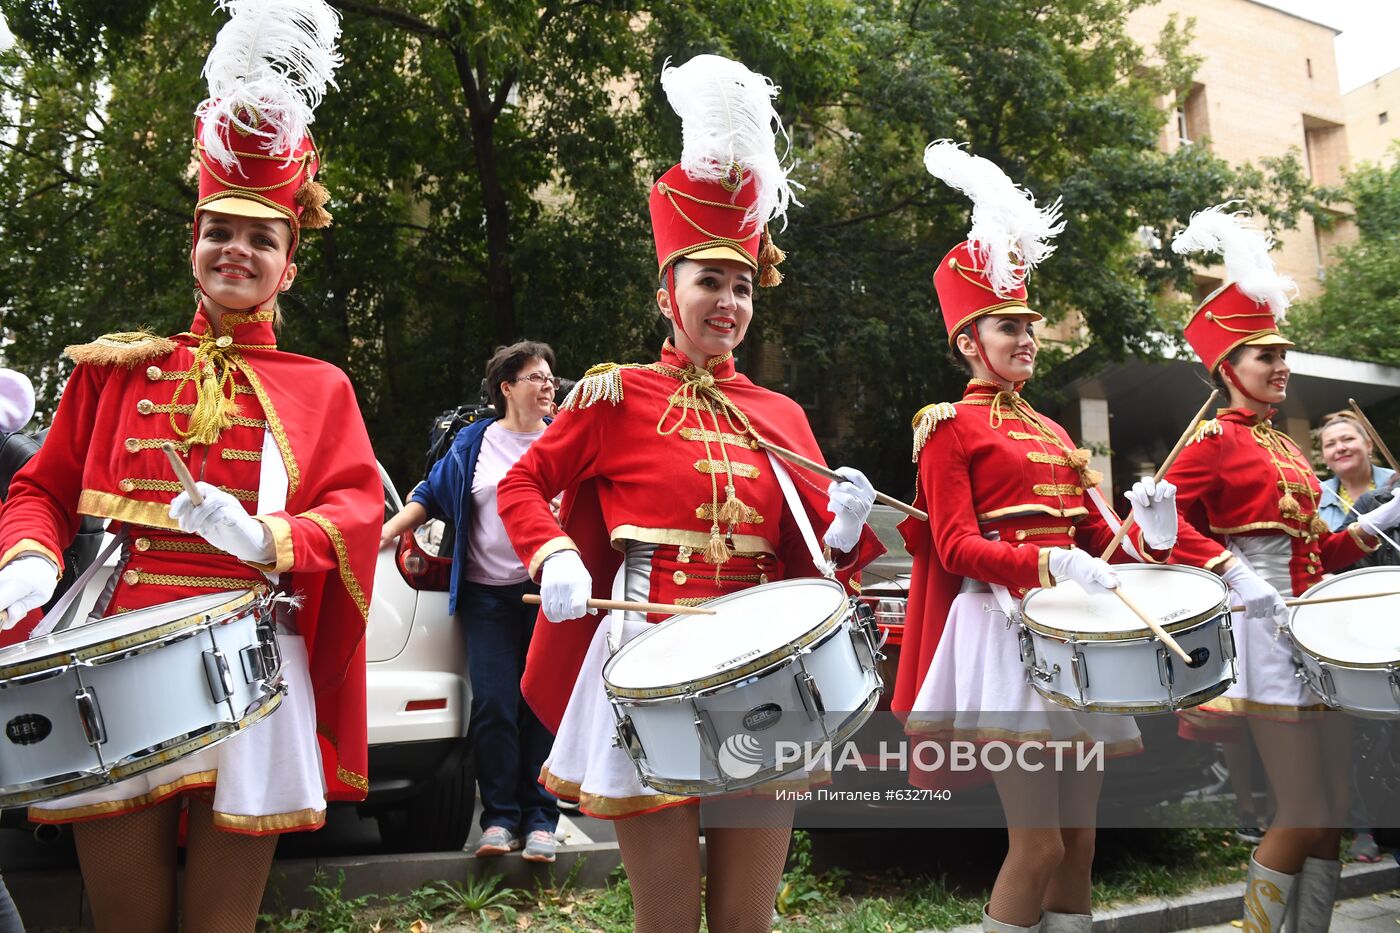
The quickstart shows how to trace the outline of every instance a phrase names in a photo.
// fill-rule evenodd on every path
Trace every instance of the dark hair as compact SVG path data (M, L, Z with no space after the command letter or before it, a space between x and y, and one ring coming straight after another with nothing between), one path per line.
M506 414L506 403L500 386L504 382L513 382L527 363L536 358L544 360L552 370L555 364L555 358L552 348L546 343L534 341L521 341L511 345L499 347L487 363L485 370L485 386L491 403L502 417Z
M948 358L954 365L965 371L968 376L975 375L971 362L956 346L956 337L960 335L966 335L976 340L973 329L980 318L966 325L957 333L949 343Z

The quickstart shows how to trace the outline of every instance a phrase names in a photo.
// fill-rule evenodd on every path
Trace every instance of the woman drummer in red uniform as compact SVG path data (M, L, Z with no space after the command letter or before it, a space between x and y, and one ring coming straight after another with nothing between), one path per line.
M735 62L706 54L662 73L662 85L684 124L684 157L651 187L650 206L661 280L656 303L674 331L653 364L594 366L564 401L557 419L498 486L499 512L522 561L541 584L544 617L559 624L537 628L522 685L527 701L558 736L540 777L547 788L592 816L613 819L634 898L636 930L697 931L701 920L700 868L696 799L659 793L641 785L630 757L613 743L614 719L600 681L611 618L601 624L583 611L590 595L692 605L765 582L818 574L798 521L821 528L847 576L882 550L863 524L874 498L870 484L854 469L829 492L800 467L789 466L802 516L793 516L760 438L818 460L822 459L802 409L790 399L757 386L736 371L733 356L752 317L755 285L777 285L781 258L767 227L790 203L789 182L774 150L777 123L771 82ZM706 911L710 930L767 930L790 836L790 809L762 828L709 828L706 833ZM548 503L563 490L562 530ZM625 635L636 635L648 619L628 616Z
M189 330L168 339L144 332L111 334L68 350L76 363L43 448L14 480L0 523L0 604L14 619L47 602L62 564L60 556L84 514L105 519L123 542L119 563L96 611L106 617L211 592L271 587L289 596L276 611L287 692L275 712L224 742L110 786L33 806L31 820L71 824L97 929L174 930L178 823L187 804L188 820L183 909L186 930L249 930L254 924L278 834L322 826L327 800L361 800L367 790L364 637L383 493L353 389L343 372L323 362L277 350L277 297L296 277L294 255L302 230L327 225L318 149L305 127L335 64L339 18L322 0L296 0L274 6L235 4L205 67L212 95L199 109L194 138L200 176L191 264L202 295ZM172 443L199 482L203 504L192 505L160 447ZM153 683L150 703L174 702Z
M928 171L974 200L970 237L945 255L933 277L952 352L972 377L960 401L927 406L914 417L914 456L919 466L916 505L929 511L928 523L907 520L900 526L914 560L905 636L891 709L907 716L906 731L939 739L1024 744L1050 740L1103 742L1107 758L1141 750L1140 735L1132 718L1063 710L1043 698L1029 685L1009 615L1028 589L1074 583L1095 594L1119 584L1110 566L1096 557L1113 537L1117 522L1095 488L1100 480L1087 451L1076 446L1058 424L1035 411L1019 392L1034 373L1037 349L1033 326L1043 318L1027 304L1026 278L1032 267L1054 251L1050 240L1063 229L1057 205L1041 209L996 166L945 140L929 145L924 157ZM1010 768L993 774L1008 824L1009 848L984 915L983 928L1008 933L1026 930L1087 933L1090 928L1090 871L1094 850L1094 811L1103 775L1095 772L1058 775L1047 758L1042 770ZM1136 523L1125 542L1130 557L1162 562L1176 538L1172 486L1142 480L1129 493Z
M1173 242L1177 253L1223 253L1229 282L1199 305L1186 328L1185 337L1231 404L1201 425L1166 475L1177 487L1184 528L1171 560L1217 570L1246 608L1234 625L1239 679L1226 693L1197 709L1197 717L1228 717L1249 727L1277 801L1278 813L1250 861L1245 906L1246 927L1264 933L1277 932L1289 902L1290 930L1311 933L1327 930L1340 869L1339 841L1343 823L1349 771L1350 727L1344 714L1322 715L1323 703L1294 673L1290 640L1279 630L1287 615L1282 597L1300 594L1328 572L1347 568L1380 544L1370 532L1400 523L1400 504L1371 512L1335 534L1317 514L1321 490L1308 458L1289 436L1271 426L1276 406L1285 400L1290 369L1286 355L1293 344L1279 333L1293 283L1276 272L1269 257L1270 240L1241 213L1232 214L1222 205L1199 212Z

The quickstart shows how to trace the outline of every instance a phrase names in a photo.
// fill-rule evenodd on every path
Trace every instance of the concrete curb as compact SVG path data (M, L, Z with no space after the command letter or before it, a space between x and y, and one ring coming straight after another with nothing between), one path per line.
M560 846L554 864L527 863L518 853L483 860L460 852L351 857L326 857L280 860L274 863L261 909L270 914L314 906L317 898L308 888L321 874L319 883L333 887L343 882L341 893L346 900L364 895L406 895L432 881L445 880L459 883L467 878L493 874L503 875L505 885L533 892L537 886L554 887L568 880L575 888L603 888L613 870L622 863L616 842ZM8 872L3 876L29 933L41 933L46 930L89 930L92 923L79 872L75 869Z
M1239 882L1205 889L1177 898L1148 901L1117 907L1094 915L1093 933L1168 933L1227 923L1240 918L1244 884ZM1400 888L1400 866L1393 864L1370 864L1352 863L1344 868L1337 895L1338 900L1349 900ZM950 933L973 933L980 930L979 926L958 927Z

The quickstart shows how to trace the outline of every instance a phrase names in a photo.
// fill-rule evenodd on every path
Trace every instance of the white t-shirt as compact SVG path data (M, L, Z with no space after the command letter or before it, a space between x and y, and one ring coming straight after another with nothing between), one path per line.
M489 585L508 585L526 581L529 576L510 543L497 509L497 485L507 472L525 453L529 447L543 432L518 433L506 429L500 421L486 427L473 477L471 492L473 507L464 580Z

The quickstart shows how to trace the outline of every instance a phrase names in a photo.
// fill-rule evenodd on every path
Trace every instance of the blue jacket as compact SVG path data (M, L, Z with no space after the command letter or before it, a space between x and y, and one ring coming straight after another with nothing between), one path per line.
M486 417L466 426L458 432L449 451L432 467L428 477L412 490L408 501L421 503L431 518L452 522L455 528L453 559L449 596L449 613L455 613L468 553L468 543L472 522L473 499L471 493L474 475L486 429L500 418Z
M1321 483L1324 490L1320 495L1318 513L1327 524L1330 530L1337 531L1354 520L1355 516L1343 507L1337 495L1340 479L1334 475ZM1372 481L1377 489L1385 489L1395 472L1383 467L1372 465Z

